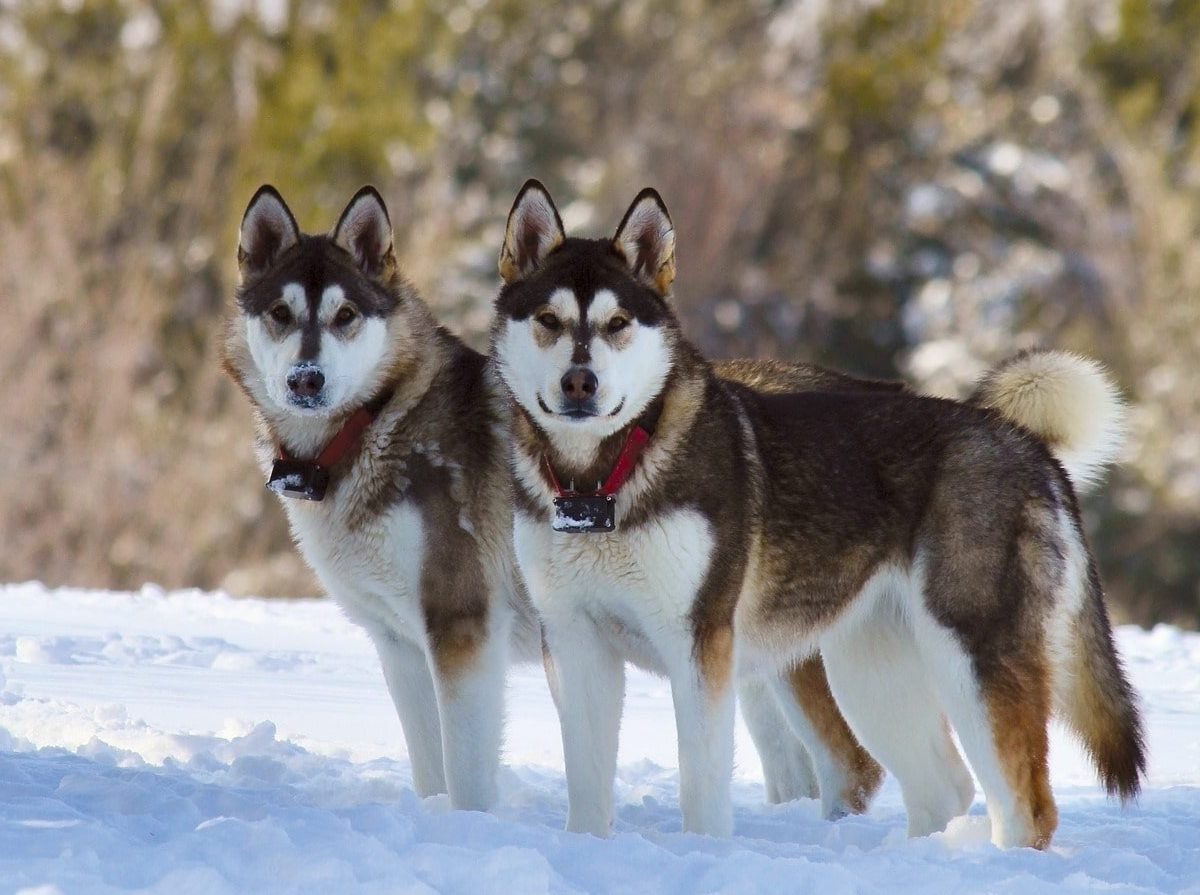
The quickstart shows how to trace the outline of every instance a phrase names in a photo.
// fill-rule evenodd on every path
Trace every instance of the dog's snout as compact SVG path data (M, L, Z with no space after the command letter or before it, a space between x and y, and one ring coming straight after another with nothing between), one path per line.
M583 401L591 399L596 393L598 386L597 376L589 369L581 367L576 367L568 371L561 379L561 388L566 398L573 401Z
M320 395L325 383L325 376L319 367L309 364L303 364L292 367L287 376L287 384L292 393L299 397L306 398L314 398Z

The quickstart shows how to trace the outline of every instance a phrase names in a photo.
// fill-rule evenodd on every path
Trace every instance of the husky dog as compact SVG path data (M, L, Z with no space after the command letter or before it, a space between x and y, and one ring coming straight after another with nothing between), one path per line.
M675 262L673 225L657 192L642 191L610 240L568 239L548 192L531 180L513 203L500 260L503 281L492 335L493 359L514 401L515 546L519 565L543 625L563 735L569 794L568 829L607 835L612 817L612 785L627 658L669 677L679 735L682 821L688 831L728 835L735 679L762 676L799 737L809 733L787 683L787 671L820 650L834 695L856 736L901 782L913 836L940 829L971 802L974 785L951 740L948 718L984 791L994 844L1047 847L1058 821L1047 770L1048 720L1056 713L1080 736L1110 794L1135 796L1146 764L1137 702L1117 657L1098 576L1081 525L1075 492L1113 459L1122 407L1107 376L1091 362L1056 352L1019 357L984 380L972 404L936 399L897 389L780 391L722 379L682 335L670 298Z
M255 407L259 432L258 455L265 471L274 469L269 486L290 498L282 501L301 554L348 616L366 629L376 647L411 757L415 790L422 796L448 791L453 808L486 809L494 805L503 720L503 689L512 640L520 658L540 659L540 633L518 582L513 553L505 400L485 359L436 324L426 305L398 272L389 217L380 195L368 186L354 196L329 235L304 235L278 192L266 185L254 195L242 221L238 254L241 281L227 336L224 365Z

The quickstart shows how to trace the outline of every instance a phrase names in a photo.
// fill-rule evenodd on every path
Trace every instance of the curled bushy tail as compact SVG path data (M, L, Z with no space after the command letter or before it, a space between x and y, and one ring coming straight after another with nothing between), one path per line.
M1074 620L1074 639L1056 685L1058 713L1081 740L1109 794L1125 802L1137 796L1146 770L1146 757L1144 731L1134 691L1127 678L1116 650L1099 579L1093 563L1089 563L1086 596Z
M1098 481L1119 452L1124 432L1125 406L1114 381L1101 364L1076 354L1060 351L1033 351L1020 354L1000 365L985 376L970 399L972 403L991 408L1041 438L1066 470L1077 491L1084 492Z

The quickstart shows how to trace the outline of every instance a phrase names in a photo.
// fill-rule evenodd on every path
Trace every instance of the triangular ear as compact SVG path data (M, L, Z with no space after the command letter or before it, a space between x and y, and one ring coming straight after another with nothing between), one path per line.
M647 187L639 193L618 226L613 242L625 259L635 277L654 289L664 297L668 295L676 273L674 228L664 203L657 191Z
M508 218L504 241L499 260L500 275L506 283L514 283L526 277L539 266L548 254L564 240L565 236L560 216L547 190L538 180L531 179L526 182L517 195Z
M243 277L261 272L269 267L286 251L299 242L300 233L294 217L279 193L273 186L265 184L256 191L247 208L241 224L238 253L239 269Z
M347 205L332 232L331 237L336 245L348 252L367 276L386 279L395 269L392 228L387 210L383 200L375 187L367 185L361 188Z

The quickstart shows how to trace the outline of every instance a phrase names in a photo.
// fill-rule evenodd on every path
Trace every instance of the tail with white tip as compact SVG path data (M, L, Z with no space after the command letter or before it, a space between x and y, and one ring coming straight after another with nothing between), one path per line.
M1085 492L1099 481L1120 450L1125 429L1125 404L1112 377L1102 365L1088 358L1064 351L1044 350L1022 353L1003 363L983 377L969 401L992 409L1041 438L1066 470L1078 492Z

